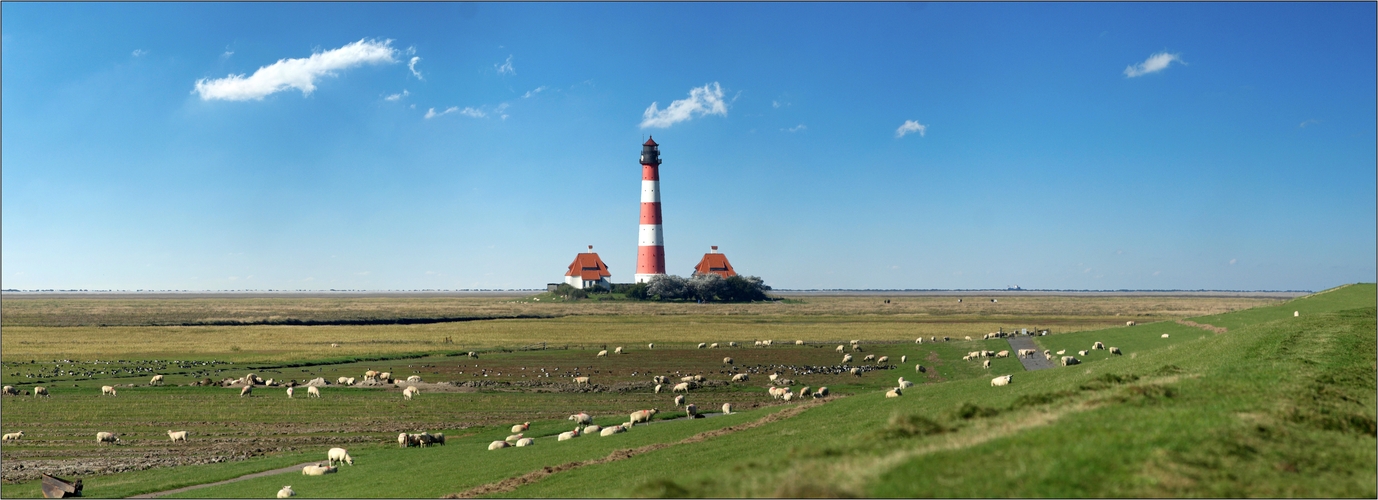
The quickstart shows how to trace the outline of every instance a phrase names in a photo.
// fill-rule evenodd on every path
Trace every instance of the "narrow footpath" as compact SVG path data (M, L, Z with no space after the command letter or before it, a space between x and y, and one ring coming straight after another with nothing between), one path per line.
M1030 371L1053 368L1056 366L1051 361L1045 358L1031 336L1013 336L1007 338L1008 342L1015 354L1021 349L1033 349L1037 351L1037 355L1019 358L1026 371Z
M197 489L221 485L255 478L292 472L300 472L302 468L308 465L313 465L323 462L318 460L277 469L250 474L226 480L210 483L189 486L175 489L132 496L127 498L154 498L162 496L176 494Z

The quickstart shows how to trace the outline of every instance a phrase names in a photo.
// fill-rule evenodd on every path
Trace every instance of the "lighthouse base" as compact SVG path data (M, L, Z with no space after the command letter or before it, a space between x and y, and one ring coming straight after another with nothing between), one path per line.
M634 281L636 283L647 283L653 278L657 276L663 276L666 274L660 273L655 274L635 274Z

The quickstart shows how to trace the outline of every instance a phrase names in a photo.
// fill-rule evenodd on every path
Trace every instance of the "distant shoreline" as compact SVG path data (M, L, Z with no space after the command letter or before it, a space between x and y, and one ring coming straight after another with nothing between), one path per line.
M7 290L0 292L0 298L13 299L38 298L62 299L66 298L83 299L101 298L120 299L257 298L406 298L431 297L522 297L545 292L545 289L510 289L506 290L438 290L416 291L380 291L376 290L326 291L35 291ZM851 289L779 289L768 292L779 297L869 296L882 297L981 297L1064 296L1110 297L1121 296L1245 297L1268 298L1293 298L1314 293L1310 291L1282 290L1251 291L1247 290L1017 290L999 289L931 290L901 289L891 290Z

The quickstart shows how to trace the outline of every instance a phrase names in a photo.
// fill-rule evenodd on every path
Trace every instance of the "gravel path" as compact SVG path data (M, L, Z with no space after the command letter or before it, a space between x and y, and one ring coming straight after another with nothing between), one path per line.
M154 498L162 496L176 494L192 490L208 487L221 485L254 478L300 471L303 467L320 463L319 460L272 470L255 473L217 482L195 485L169 490L132 496L127 498Z
M1021 362L1027 371L1031 371L1052 368L1056 366L1042 355L1041 349L1037 355L1020 358ZM1026 336L1016 336L1008 338L1008 342L1014 352L1017 353L1019 349L1039 349L1032 337Z

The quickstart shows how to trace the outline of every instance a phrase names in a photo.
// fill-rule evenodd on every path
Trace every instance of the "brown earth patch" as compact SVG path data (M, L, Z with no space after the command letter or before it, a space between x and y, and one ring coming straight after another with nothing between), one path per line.
M1193 321L1181 319L1177 319L1176 323L1191 327L1200 328L1218 334L1227 333L1227 328L1223 327L1219 327L1207 324L1197 323Z

